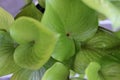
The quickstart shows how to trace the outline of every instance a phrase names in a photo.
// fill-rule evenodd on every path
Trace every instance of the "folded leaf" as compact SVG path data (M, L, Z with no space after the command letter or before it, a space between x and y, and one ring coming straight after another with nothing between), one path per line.
M46 9L44 15L42 19L42 23L47 27L48 27L52 30L59 33L66 35L66 34L70 36L76 40L81 41L83 41L89 38L94 35L97 29L98 25L96 12L85 5L79 0L70 1L68 0L46 0Z
M54 33L45 27L39 22L31 18L24 17L20 17L22 18L17 19L13 24L10 30L10 33L12 37L16 42L20 44L16 49L14 55L14 59L17 64L23 68L32 69L38 69L44 65L48 60L50 58L51 54L52 53L57 41L59 35Z
M15 18L22 17L20 16L25 16L33 18L39 21L41 21L42 15L43 15L36 7L33 3L30 4L21 9L20 14L19 12Z
M2 8L0 6L0 29L3 29L9 31L10 26L13 22L14 20L13 16Z
M120 22L120 9L119 11L120 8L117 6L120 5L120 1L118 0L82 0L85 4L97 11L103 14L111 20L114 26L113 29L119 28L120 24L119 20Z
M14 72L20 68L19 66L15 64L13 57L13 55L16 45L8 33L4 31L0 31L0 76L2 76L10 74Z

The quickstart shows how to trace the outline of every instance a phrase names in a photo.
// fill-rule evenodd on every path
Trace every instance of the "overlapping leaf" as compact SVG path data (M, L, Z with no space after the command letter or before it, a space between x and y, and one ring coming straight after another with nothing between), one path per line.
M120 72L119 67L120 69L120 64L115 61L114 58L111 57L106 55L107 56L102 57L99 62L99 64L98 62L95 66L95 64L91 64L87 67L86 72L88 79L89 80L119 80L120 78ZM100 67L101 66L100 68L96 67L97 65L98 63ZM92 61L91 63L93 63Z
M12 37L16 42L20 44L15 50L14 57L15 62L19 65L24 68L31 69L38 69L44 65L48 60L50 57L55 45L58 38L58 34L55 34L45 27L39 22L31 18L24 17L20 17L22 18L17 19L12 26L10 30L10 33Z
M84 41L91 37L95 34L96 31L98 26L97 21L97 16L95 12L96 11L94 11L85 5L79 0L70 1L68 0L46 0L46 9L44 15L42 19L42 23L47 27L51 29L54 32L59 33L63 36L61 36L61 40L58 41L56 47L55 51L54 51L56 54L53 53L53 55L57 55L68 54L71 48L71 52L74 52L73 43L75 42L70 39L75 39L77 41ZM70 53L70 57L72 55L74 55L74 53ZM56 57L53 57L58 60L60 60ZM58 53L59 51L63 53ZM62 47L63 47L65 48L63 50ZM55 52L58 51L57 53ZM67 38L68 36L68 40ZM65 47L63 46L67 46ZM62 57L63 59L63 56ZM65 58L64 59L65 61Z
M77 53L74 64L74 69L77 73L84 74L86 67L88 66L90 62L95 62L93 61L98 62L100 58L104 55L106 54L102 51L98 51L90 49L82 49Z
M97 32L92 38L87 41L89 42L86 42L87 46L89 46L93 48L98 48L101 49L99 48L104 49L113 48L117 46L120 46L120 39L115 35L114 34L114 33L110 31L103 28L99 28Z
M69 59L74 55L75 51L75 47L74 43L72 39L69 39L65 36L61 35L60 38L61 39L59 39L54 51L53 52L52 57L60 61L64 61Z
M67 33L71 35L71 36L77 40L82 40L82 41L87 39L92 36L93 36L96 31L98 26L97 21L97 16L95 12L96 11L94 11L85 5L79 0L70 1L68 0L57 0L59 1L53 0L46 0L46 10L44 16L42 20L42 24L43 23L48 27L52 29L52 30L57 32L60 31L65 34L67 34Z

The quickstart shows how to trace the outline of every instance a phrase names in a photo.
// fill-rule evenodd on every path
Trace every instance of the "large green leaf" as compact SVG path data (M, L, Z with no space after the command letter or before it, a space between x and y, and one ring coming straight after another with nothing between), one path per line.
M76 40L83 41L91 37L92 36L93 36L97 29L98 25L97 20L97 16L95 12L96 11L94 11L85 5L79 0L70 1L68 0L46 0L46 10L42 20L42 23L48 27L52 30L56 32L58 32L65 35L68 34Z
M19 69L19 66L16 65L13 58L13 55L16 45L8 33L4 31L0 31L0 76L6 75L12 73L18 69Z
M93 36L95 33L97 29L98 25L97 20L97 16L95 12L91 9L82 3L81 1L77 0L72 1L66 0L46 0L46 9L44 15L42 19L42 22L45 26L46 27L50 28L53 32L60 33L61 35L60 39L57 43L56 47L53 53L53 57L58 60L62 61L66 59L66 55L70 56L68 58L69 58L74 55L74 44L73 46L74 41L71 39L74 39L76 41L84 41ZM56 55L60 55L61 56L56 56ZM71 53L70 54L70 55L67 54Z
M119 27L120 25L120 21L119 23L120 19L120 9L119 11L120 7L120 6L117 5L120 5L120 1L118 0L81 0L90 7L99 12L103 14L110 19L115 27L112 27L115 29Z
M99 28L96 34L90 39L86 42L86 45L92 48L99 48L104 49L113 48L119 46L120 46L120 39L115 35L114 34L114 33L110 31L103 28Z
M6 11L2 8L0 6L0 29L3 29L9 31L10 26L13 22L14 20L13 16Z
M36 6L32 3L28 5L21 9L23 10L19 11L21 12L17 14L16 18L23 16L31 17L38 20L38 21L42 21L41 20L43 14L36 8Z
M14 59L17 64L24 68L33 69L38 69L44 65L48 60L50 58L51 54L52 53L59 35L54 33L45 27L39 22L31 18L24 17L20 17L22 18L17 19L13 24L10 30L10 33L12 37L16 42L20 44L16 49L14 55Z

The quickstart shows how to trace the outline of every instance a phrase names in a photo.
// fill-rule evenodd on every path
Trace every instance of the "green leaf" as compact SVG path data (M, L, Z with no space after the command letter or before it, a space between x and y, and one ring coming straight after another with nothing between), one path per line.
M85 71L87 78L87 80L102 80L99 74L100 73L98 73L101 68L101 65L99 63L95 62L91 62L88 66Z
M110 31L103 28L99 28L97 32L92 38L87 41L86 45L92 48L106 49L111 48L118 46L120 46L120 39L115 35L114 34L114 33Z
M43 67L38 70L32 71L34 70L24 69L20 69L20 70L15 72L14 74L13 72L13 75L10 80L41 80L42 77L45 71L44 67Z
M31 70L24 69L20 69L20 70L14 73L10 80L31 80L32 75L33 71Z
M119 23L120 19L120 9L119 11L120 7L117 5L120 5L120 1L116 0L82 0L85 4L97 11L103 14L111 20L114 26L113 29L119 28L120 24L120 21ZM118 4L113 3L115 2Z
M21 9L20 14L19 12L15 18L18 18L22 16L25 16L33 18L39 21L41 21L42 15L43 15L36 7L33 3L30 4Z
M58 41L56 46L52 54L52 57L57 60L59 61L63 61L64 62L66 60L70 59L75 53L75 46L73 40L66 37L67 36L61 35L59 40Z
M74 63L74 69L77 73L84 74L85 70L91 61L92 62L98 62L99 60L99 58L100 60L102 56L105 55L105 52L96 50L94 49L82 49L77 53Z
M39 4L44 8L45 8L45 4L46 0L38 0Z
M15 50L14 57L15 62L20 66L23 68L32 69L38 69L44 65L48 60L50 58L51 54L52 53L57 41L57 40L59 36L59 35L52 32L52 31L45 27L39 22L31 18L24 17L20 17L22 18L17 19L13 24L10 30L10 33L12 37L16 42L20 44Z
M0 31L0 76L2 76L10 74L14 72L20 68L19 66L15 64L13 57L13 55L16 45L8 33L4 31Z
M27 4L30 3L32 3L33 0L24 0Z
M48 27L52 30L59 33L66 35L67 34L76 40L80 41L84 41L94 35L97 29L98 25L96 12L85 5L79 0L70 1L68 0L46 0L46 8L45 13L42 19L42 23L47 27Z
M55 79L60 80L68 80L69 74L70 73L68 68L64 65L62 63L56 62L52 67L47 70L42 78L42 80L57 80Z
M14 20L13 16L2 8L0 6L0 29L3 29L9 31L10 26L13 22Z

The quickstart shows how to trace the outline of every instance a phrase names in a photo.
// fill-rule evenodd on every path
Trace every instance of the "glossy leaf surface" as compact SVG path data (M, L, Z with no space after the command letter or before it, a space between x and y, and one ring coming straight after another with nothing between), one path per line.
M20 17L22 18L17 19L12 26L10 30L10 33L12 37L16 42L20 44L16 49L14 55L15 62L19 65L24 68L31 69L38 69L44 65L48 60L50 58L51 54L52 53L55 46L56 42L58 38L58 34L55 34L45 27L39 22L31 18L24 17Z

